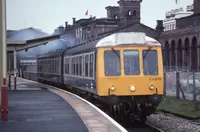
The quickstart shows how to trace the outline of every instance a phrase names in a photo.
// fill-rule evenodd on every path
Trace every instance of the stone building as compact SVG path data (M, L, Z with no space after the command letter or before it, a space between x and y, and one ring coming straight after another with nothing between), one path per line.
M163 31L164 27L162 21L157 21L157 25L156 29L151 28L141 23L141 4L142 0L119 0L118 3L119 6L108 6L105 8L107 11L107 17L105 18L101 18L91 17L87 19L81 19L76 21L76 18L73 18L73 24L69 26L68 22L65 23L65 27L60 27L55 30L55 33L63 33L62 38L71 43L71 46L86 43L93 40L98 39L113 33L122 31L124 32L131 31L140 32L144 32L149 36L156 39L159 39L160 35Z
M180 71L184 70L195 71L199 71L200 69L200 45L199 47L200 41L200 0L194 0L194 12L193 14L186 17L184 17L176 19L176 29L168 31L162 32L159 39L163 46L164 64L166 72L167 71L180 70Z
M188 5L185 11L183 8L181 8L177 9L166 12L166 17L163 22L164 30L165 31L173 30L176 29L176 19L178 19L184 17L189 16L193 14L193 5L189 5L189 7Z
M199 46L200 42L200 0L194 0L193 5L187 6L187 13L180 15L173 20L174 28L169 29L171 30L164 31L164 25L166 29L166 25L165 18L163 26L163 20L157 20L157 25L155 29L147 26L141 23L141 4L142 0L119 0L118 2L119 6L108 6L105 8L107 11L107 18L100 18L92 17L88 19L83 19L77 20L73 17L73 24L69 25L67 21L64 27L60 27L54 31L57 33L63 33L62 38L70 42L71 46L86 43L93 40L103 37L116 32L128 32L126 31L145 32L149 36L156 39L160 41L162 45L163 51L164 66L166 71L181 70L187 70L200 71L200 50Z

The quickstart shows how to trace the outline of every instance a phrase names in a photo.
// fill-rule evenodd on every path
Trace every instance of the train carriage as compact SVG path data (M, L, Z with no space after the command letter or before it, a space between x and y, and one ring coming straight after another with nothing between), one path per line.
M26 58L28 59L24 59L20 60L20 65L19 76L20 76L27 79L31 80L38 81L37 78L37 62L36 58L31 58L33 59Z
M147 116L153 113L160 102L163 95L164 84L163 73L163 65L161 45L159 42L149 37L144 33L138 32L122 32L120 33L115 33L106 37L80 45L75 46L70 48L38 56L37 63L38 81L54 85L61 85L63 89L65 85L73 91L80 92L86 96L94 97L102 101L111 106L111 107L115 112L123 114L133 115L141 120L145 120Z
M112 105L118 105L122 103L126 104L133 111L141 111L138 113L141 117L141 112L144 118L152 113L160 102L163 94L163 67L161 45L159 42L145 35L145 33L125 32L123 33L116 33L101 39L77 46L65 51L64 57L63 76L64 80L64 84L74 88L73 89L85 91L92 94L96 96L103 101Z
M95 64L96 56L96 50L95 46L98 41L99 40L97 40L88 44L84 44L70 49L65 51L64 58L64 65L63 69L64 73L63 72L64 84L66 85L81 89L92 93L97 94L96 85L96 68Z
M38 76L38 81L41 82L45 82L51 84L57 84L61 86L63 83L62 75L63 71L62 72L63 61L63 57L64 50L60 50L52 53L45 54L38 56L37 62L38 66L37 68Z

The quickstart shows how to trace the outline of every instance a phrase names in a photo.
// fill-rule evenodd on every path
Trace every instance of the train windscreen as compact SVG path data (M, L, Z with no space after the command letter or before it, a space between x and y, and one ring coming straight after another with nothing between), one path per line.
M158 60L157 51L155 50L143 50L143 63L144 75L158 75Z
M105 75L108 76L119 76L121 74L120 69L120 51L118 50L106 50L108 51L104 51L104 61Z
M127 75L138 75L140 74L140 70L139 66L140 68L139 61L139 51L137 50L124 50L124 74Z

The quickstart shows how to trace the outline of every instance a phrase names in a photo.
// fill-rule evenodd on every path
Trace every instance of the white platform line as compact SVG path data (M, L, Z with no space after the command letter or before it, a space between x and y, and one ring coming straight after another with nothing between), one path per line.
M118 123L105 113L97 107L91 103L84 99L70 92L60 89L59 88L44 84L41 85L43 85L47 87L47 88L50 87L52 88L66 93L76 97L85 102L91 106L104 116L110 121L118 128L123 132L129 132L127 130Z

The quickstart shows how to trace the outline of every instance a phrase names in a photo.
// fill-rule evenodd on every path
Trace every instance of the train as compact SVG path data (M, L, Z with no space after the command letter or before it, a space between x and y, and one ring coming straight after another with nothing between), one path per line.
M157 107L160 103L164 94L164 86L163 59L161 45L158 41L148 36L142 32L118 32L90 42L65 49L45 54L39 55L37 58L37 70L35 73L37 77L37 81L39 82L57 86L61 88L66 88L83 94L90 97L100 100L109 105L112 110L119 115L123 115L125 113L130 117L137 118L142 121L145 121L148 116L155 112ZM26 78L31 79L30 75L26 75Z

